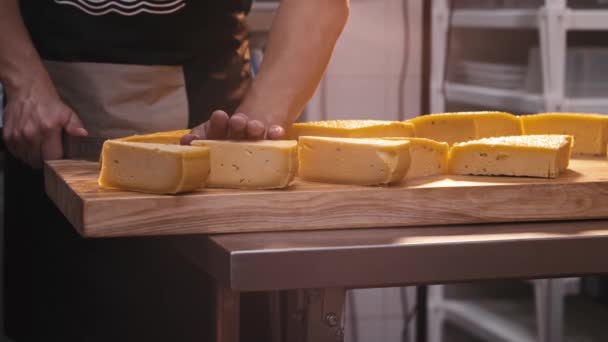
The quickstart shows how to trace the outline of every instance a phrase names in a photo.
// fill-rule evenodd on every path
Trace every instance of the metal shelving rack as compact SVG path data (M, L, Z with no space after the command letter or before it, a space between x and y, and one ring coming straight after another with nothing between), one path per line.
M590 112L607 112L608 98L570 98L565 95L566 71L567 31L608 30L608 9L574 9L567 7L567 0L545 0L545 4L537 8L509 9L457 9L450 13L449 0L432 0L432 44L430 90L431 113L446 112L446 101L453 101L493 108L503 108L523 113L563 111ZM529 93L524 90L508 90L446 81L446 61L450 26L459 28L526 29L538 29L540 44L541 69L543 90L540 94ZM536 333L524 332L514 329L508 318L491 317L474 306L463 306L444 297L443 286L432 286L429 290L429 309L428 330L430 342L440 342L442 338L442 324L447 319L481 337L494 341L524 341L561 342L563 338L563 297L578 292L579 278L531 281L534 287L537 328Z
M565 77L567 42L567 31L608 30L608 9L573 9L568 7L566 0L545 0L545 5L535 9L458 9L450 14L449 0L433 0L432 49L431 92L431 112L445 112L446 100L508 109L521 112L557 111L605 112L608 107L608 99L600 98L570 98L565 95ZM445 62L447 54L447 36L450 26L461 28L525 29L538 29L540 41L541 63L543 79L543 93L533 94L521 91L482 87L445 81L446 77Z

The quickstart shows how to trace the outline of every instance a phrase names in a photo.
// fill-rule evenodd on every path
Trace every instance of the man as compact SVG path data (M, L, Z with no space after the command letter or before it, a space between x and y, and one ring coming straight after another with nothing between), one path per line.
M4 116L3 138L9 152L6 170L6 314L9 333L18 341L207 341L213 338L209 316L212 309L208 279L171 249L163 238L146 239L82 240L73 230L44 194L40 168L45 160L67 157L93 157L104 139L139 133L194 127L182 140L185 145L195 138L218 139L280 139L284 137L285 127L295 120L316 88L348 16L348 0L283 0L272 28L263 64L255 80L249 80L248 47L243 19L251 4L246 0L203 1L195 0L0 0L0 81L5 87L7 101Z

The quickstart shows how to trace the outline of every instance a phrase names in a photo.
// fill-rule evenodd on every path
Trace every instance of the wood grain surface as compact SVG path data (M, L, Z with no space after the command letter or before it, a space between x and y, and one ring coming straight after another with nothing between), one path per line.
M391 227L533 221L592 219L608 218L608 161L602 158L572 160L569 171L555 179L518 178L512 177L445 176L408 180L399 185L387 187L368 187L314 183L297 180L290 188L283 190L254 190L202 189L196 193L177 195L153 195L115 190L100 189L97 184L98 164L93 162L66 160L48 162L45 169L46 191L53 201L81 234L87 237L134 236L203 233L223 233Z

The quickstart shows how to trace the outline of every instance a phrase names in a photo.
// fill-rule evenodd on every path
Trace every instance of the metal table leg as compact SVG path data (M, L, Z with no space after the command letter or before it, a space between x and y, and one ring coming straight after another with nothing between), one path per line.
M291 342L341 342L344 338L343 322L345 297L346 293L345 289L341 288L334 288L330 289L316 289L289 291L287 298L287 327L285 340Z
M270 326L270 342L283 342L283 321L282 312L281 301L282 293L279 291L273 291L269 293L269 304Z
M428 286L417 286L417 298L416 302L417 306L416 334L416 342L427 342L427 332L428 328L427 324L428 316L428 304L427 300L428 294Z
M223 287L219 283L216 287L216 342L239 342L240 320L240 297L239 293Z
M562 281L559 279L543 279L534 281L535 287L535 292L536 312L538 328L538 341L543 342L561 342L563 339L563 327L564 293Z

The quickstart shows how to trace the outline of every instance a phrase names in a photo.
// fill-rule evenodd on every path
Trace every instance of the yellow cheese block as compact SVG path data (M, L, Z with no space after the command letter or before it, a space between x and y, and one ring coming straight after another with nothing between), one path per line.
M102 153L104 162L101 169L99 180L99 186L106 188L116 188L149 193L170 194L192 191L205 186L210 170L210 149L201 147L173 145L150 143L128 142L112 140L107 140L103 146Z
M181 137L182 137L190 132L189 128L188 129L180 130L166 131L148 134L136 135L115 139L115 140L135 142L155 143L168 144L180 144Z
M410 157L411 161L410 166L405 178L413 178L438 175L447 174L448 161L449 145L444 142L439 142L424 138L385 138L391 140L402 140L410 142Z
M488 138L456 144L450 149L449 162L449 170L450 174L471 175L497 175L554 178L567 169L571 151L572 137L565 135L526 135L518 136Z
M299 175L302 179L319 182L361 185L374 185L394 183L402 180L406 174L410 165L409 142L405 141L378 139L364 139L300 136L299 141L299 152L300 166Z
M407 121L414 125L416 137L426 138L437 141L445 142L451 145L458 142L472 140L476 139L475 123L470 115L463 115L444 113L446 114L436 114L420 116Z
M509 113L501 112L472 112L468 114L473 117L476 128L476 138L479 139L493 137L522 135L523 131L521 121L519 117Z
M594 114L568 113L543 113L539 114L522 116L522 121L525 134L561 134L572 135L574 138L573 154L580 155L602 155L606 154L608 141L608 115Z
M165 131L147 134L135 135L119 138L113 139L111 140L120 141L135 142L148 143L171 144L179 145L180 143L181 137L189 133L190 131L188 128L183 130L179 130ZM101 167L103 163L103 154L100 154L99 162Z
M455 143L460 142L489 137L501 136L522 135L522 130L521 123L518 117L509 113L501 112L460 112L456 113L444 113L427 115L407 120L415 126L416 137L428 138L437 141L447 142L451 145Z
M394 137L411 137L415 136L413 124L404 122L375 120L332 120L328 121L323 121L299 123L295 123L288 131L288 136L292 139L296 139L301 136L343 137L356 138L371 138Z
M191 145L200 146L208 146L211 150L211 171L208 181L208 187L250 189L275 189L287 187L295 177L298 168L297 149L297 141L293 140L273 141L244 141L194 140Z

